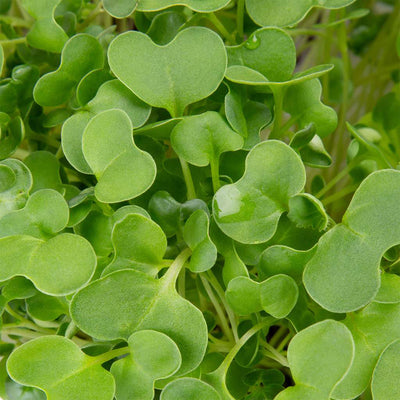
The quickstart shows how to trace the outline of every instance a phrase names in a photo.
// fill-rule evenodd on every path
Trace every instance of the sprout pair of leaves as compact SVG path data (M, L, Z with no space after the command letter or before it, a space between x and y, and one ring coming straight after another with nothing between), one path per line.
M113 203L134 198L145 192L152 184L156 175L156 164L149 154L137 148L132 137L132 121L123 110L113 109L99 113L88 122L82 137L82 153L85 161L98 180L94 193L97 199L102 202ZM79 142L79 137L73 143L69 141L66 145L73 152Z
M228 4L230 0L186 0L184 1L168 0L104 0L104 7L109 14L117 18L124 18L129 16L134 10L145 12L157 11L178 5L183 5L197 12L212 12L222 8Z
M152 106L167 109L174 118L182 115L186 106L207 97L216 90L223 79L226 67L226 53L224 45L220 37L211 30L200 27L191 27L180 32L173 41L164 46L158 46L145 34L138 32L129 32L119 35L110 45L108 52L109 63L112 71L117 77L141 99ZM131 61L133 57L136 61L134 66Z
M247 315L258 312L263 310L278 319L285 318L292 310L296 304L298 297L298 287L295 281L289 276L282 274L277 274L260 283L254 281L247 277L238 277L230 281L227 287L226 296L228 302L234 311L240 315Z
M380 286L380 275L379 268L381 259L386 250L400 243L400 232L397 222L392 218L399 210L397 199L399 195L400 172L392 170L385 170L373 173L366 178L356 192L345 214L341 223L323 235L318 244L317 251L306 267L304 273L304 284L311 297L325 309L335 312L348 312L356 310L364 306L373 300L377 293Z
M95 253L89 243L82 237L68 233L56 234L66 227L69 216L68 204L58 192L48 189L37 191L31 196L23 209L10 212L0 219L0 240L2 269L0 276L0 280L4 281L16 276L22 275L30 279L40 291L52 295L66 295L74 292L88 282L93 275L96 265Z
M207 344L207 327L202 313L189 302L178 295L175 288L176 279L180 269L190 253L187 249L177 259L162 278L157 279L136 270L123 270L115 272L87 286L75 295L71 304L71 315L77 326L85 332L96 338L105 340L126 339L134 332L145 329L157 330L167 335L175 342L179 349L182 357L182 363L178 372L180 376L196 368L203 358Z
M90 400L113 400L115 388L113 376L101 366L101 359L88 356L80 350L78 346L68 339L60 336L46 336L31 341L18 348L10 357L7 362L7 369L10 376L17 382L23 385L39 388L45 392L48 400L53 400L66 398L75 400L83 398Z
M89 101L80 111L71 117L63 124L62 133L62 145L65 156L74 168L83 173L91 174L92 170L85 159L82 148L82 140L84 132L90 120L99 113L112 109L118 109L122 110L129 116L133 128L137 128L145 123L149 117L151 108L136 97L133 93L117 80L112 80L102 84L98 90L94 98Z
M300 193L305 183L305 170L301 160L294 150L282 142L271 140L259 144L252 149L246 158L246 169L242 178L236 183L222 187L214 196L213 205L213 213L217 224L224 233L238 242L252 244L265 242L273 236L277 228L279 220L283 212L287 211L290 198Z
M304 399L313 400L327 400L331 399L333 391L347 373L352 364L354 356L354 344L352 336L349 330L342 323L331 320L325 320L325 321L315 324L298 333L291 341L288 348L288 360L293 379L296 385L288 388L278 394L275 400L300 400Z
M285 27L294 25L301 21L309 12L312 8L316 7L330 9L338 9L352 4L355 0L286 0L283 2L276 2L273 0L246 0L246 5L247 11L252 20L258 25L263 26L276 26Z
M111 370L116 382L116 400L123 400L139 399L144 400L152 400L154 396L154 382L158 379L164 379L173 375L180 367L182 360L179 349L175 343L166 335L157 331L147 330L143 330L134 333L129 337L128 342L130 350L130 355L113 363Z
M171 134L171 144L176 153L183 159L193 165L203 167L210 165L215 190L219 189L219 159L222 153L229 151L235 151L240 149L243 145L243 138L229 127L220 114L210 111L199 115L185 118L174 127Z
M35 87L33 94L36 102L42 106L55 106L65 103L70 97L74 88L75 88L85 75L94 70L103 68L104 60L103 49L98 40L91 35L82 33L74 36L66 43L62 50L60 67L55 71L46 74L40 78Z
M21 161L13 159L8 159L0 162L0 218L4 215L13 210L21 209L25 204L28 198L28 194L32 186L32 176L29 170Z
M35 23L27 35L28 44L36 48L51 52L60 53L68 39L67 35L60 25L57 24L54 17L54 13L57 6L61 0L46 0L42 1L28 0L23 0L22 3L23 6L35 20Z

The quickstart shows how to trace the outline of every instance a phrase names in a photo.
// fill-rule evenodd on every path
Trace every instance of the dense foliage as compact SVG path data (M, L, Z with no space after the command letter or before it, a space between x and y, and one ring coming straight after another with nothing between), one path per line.
M400 400L400 35L400 0L391 0L0 0L0 331L0 398L11 400L183 400Z

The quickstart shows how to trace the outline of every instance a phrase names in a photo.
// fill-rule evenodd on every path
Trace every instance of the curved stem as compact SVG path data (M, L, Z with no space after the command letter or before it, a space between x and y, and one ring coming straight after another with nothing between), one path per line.
M163 279L165 283L163 284L168 285L175 285L175 283L181 270L184 266L185 263L192 253L190 249L186 248L181 252L170 266L166 273L165 274L161 279Z
M219 159L217 158L215 159L213 159L210 164L211 168L211 171L212 181L214 193L217 192L220 187L219 167Z
M188 163L183 159L180 156L179 159L181 166L185 182L187 189L187 196L188 200L194 199L197 198L193 181Z
M100 364L102 364L115 358L120 357L126 355L130 353L130 350L128 346L112 350L95 357L94 358L93 363Z

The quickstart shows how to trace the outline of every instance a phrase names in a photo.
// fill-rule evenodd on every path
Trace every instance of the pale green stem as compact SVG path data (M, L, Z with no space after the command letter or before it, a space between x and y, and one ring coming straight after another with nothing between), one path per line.
M0 45L4 46L11 45L21 44L26 42L26 37L22 37L22 38L11 39L5 40L0 40Z
M280 326L271 339L270 338L269 344L273 347L277 345L281 339L286 333L288 329L288 328L284 326Z
M334 193L334 194L323 199L322 198L322 202L324 205L325 206L334 202L352 193L357 189L358 185L352 185L344 188L338 192Z
M220 326L223 332L228 339L228 340L233 342L234 338L223 310L218 301L212 290L212 289L209 283L204 277L200 275L200 278L209 298L215 309L217 313L220 322Z
M16 312L8 305L6 305L5 308L6 312L12 316L14 318L19 321L21 321L21 326L23 325L24 327L40 332L47 334L51 334L55 333L52 330L40 327L35 324L31 321L25 318Z
M230 34L226 28L214 13L210 13L209 15L208 13L208 17L224 38L229 42L233 44L235 41L234 37Z
M270 134L269 138L272 139L279 139L281 136L280 130L281 128L283 113L283 89L279 87L277 87L273 89L274 101L275 102L274 107L274 121L273 128Z
M194 199L197 198L193 181L189 166L187 162L183 159L179 157L180 162L185 182L187 189L187 196L188 200Z
M244 33L244 14L245 4L245 0L238 0L237 3L237 14L236 18L237 24L237 32L241 39L243 39Z
M177 279L188 258L190 257L192 252L188 247L181 252L170 266L165 274L162 278L164 281L166 285L175 285Z
M120 357L126 355L130 353L130 350L128 346L112 350L98 356L94 357L93 364L102 364L115 358Z
M219 158L215 158L217 159L213 159L210 164L211 168L212 181L214 193L217 192L220 187L219 165Z

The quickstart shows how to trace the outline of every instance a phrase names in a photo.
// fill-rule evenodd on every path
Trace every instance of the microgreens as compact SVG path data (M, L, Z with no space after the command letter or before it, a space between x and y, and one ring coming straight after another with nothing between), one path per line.
M393 0L0 0L0 400L399 400L400 314L400 1Z

